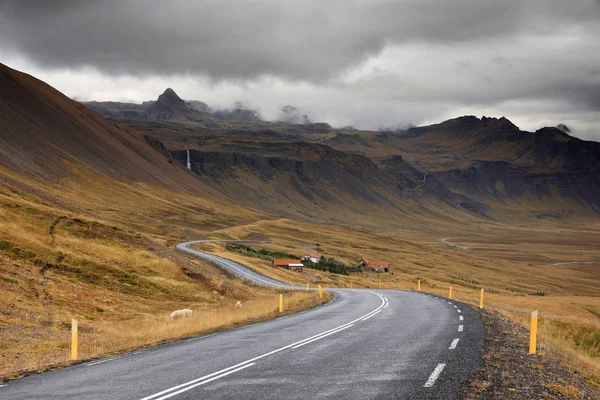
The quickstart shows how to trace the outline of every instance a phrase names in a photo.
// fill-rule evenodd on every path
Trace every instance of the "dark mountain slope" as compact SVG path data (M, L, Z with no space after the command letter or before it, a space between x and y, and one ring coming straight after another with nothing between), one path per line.
M30 76L0 65L0 166L13 170L29 178L52 180L78 176L84 170L102 174L116 179L137 181L159 186L173 190L207 194L216 192L196 179L178 164L172 164L146 141L142 133L108 121L79 103L71 100L46 84Z

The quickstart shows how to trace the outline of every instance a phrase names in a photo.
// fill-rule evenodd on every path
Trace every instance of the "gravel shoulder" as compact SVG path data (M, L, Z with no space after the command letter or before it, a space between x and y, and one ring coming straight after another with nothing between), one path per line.
M509 320L496 312L485 310L480 313L485 327L486 336L484 346L482 366L476 375L467 385L465 396L467 400L483 399L600 399L600 389L588 379L568 366L558 358L535 355L528 355L529 333L527 329Z

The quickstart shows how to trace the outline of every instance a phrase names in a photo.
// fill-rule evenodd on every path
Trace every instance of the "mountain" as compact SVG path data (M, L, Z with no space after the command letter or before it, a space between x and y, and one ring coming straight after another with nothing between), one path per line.
M414 177L425 176L437 184L442 183L456 193L460 193L482 203L503 208L508 216L510 209L528 207L546 210L538 213L531 211L533 215L566 215L591 212L596 214L600 208L600 147L599 143L580 140L557 128L543 128L535 132L522 131L506 118L496 118L465 116L433 125L408 129L400 132L392 132L339 134L326 138L323 142L341 150L363 154L383 164L399 155L419 173L411 173Z
M167 88L158 98L156 101L148 101L141 104L110 102L88 102L82 103L93 110L106 117L117 119L149 121L171 121L181 123L191 122L198 123L203 123L210 122L210 108L204 103L196 101L191 103L186 102L179 97L172 88Z
M199 125L205 127L219 127L218 121L260 121L260 116L257 110L246 109L241 103L237 103L234 109L213 110L204 102L195 100L185 101L179 97L173 89L168 88L154 101L147 101L141 104L110 102L99 102L93 101L81 103L105 117L120 121L132 121L167 122Z

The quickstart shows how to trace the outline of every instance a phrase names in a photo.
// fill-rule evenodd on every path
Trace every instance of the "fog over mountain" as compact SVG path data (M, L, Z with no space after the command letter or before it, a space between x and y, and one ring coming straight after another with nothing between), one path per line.
M260 1L204 2L171 1L61 1L7 0L0 2L0 62L40 77L75 99L145 102L171 86L186 100L201 100L218 109L235 108L235 102L242 102L268 119L279 119L282 107L292 104L312 121L325 121L334 125L373 129L382 126L420 125L466 114L507 116L524 130L564 124L578 137L600 140L600 2L596 0L566 1L552 0L486 2L425 0L343 2L338 0L297 2Z

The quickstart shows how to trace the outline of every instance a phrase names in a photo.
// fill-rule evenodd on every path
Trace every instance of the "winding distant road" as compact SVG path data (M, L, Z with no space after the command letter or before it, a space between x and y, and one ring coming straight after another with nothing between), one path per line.
M458 303L423 293L390 290L350 289L329 289L335 297L328 304L306 311L272 320L101 360L95 361L25 378L0 387L0 399L140 399L144 400L189 399L453 399L461 396L466 378L476 370L480 362L484 331L478 312ZM290 287L286 284L259 274L233 261L189 248L195 241L177 245L180 250L211 261L249 281L270 286Z
M578 252L558 251L554 250L532 249L527 249L512 247L501 247L477 246L469 247L455 243L449 242L450 238L442 238L441 242L449 246L463 250L467 250L471 249L476 250L492 250L510 252L521 252L533 254L539 253L569 255L575 255L593 257L598 259L598 261L567 261L548 264L550 266L557 266L579 264L596 264L600 263L600 255L596 254Z

